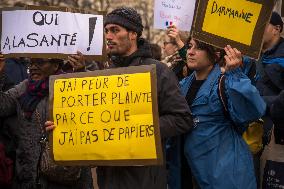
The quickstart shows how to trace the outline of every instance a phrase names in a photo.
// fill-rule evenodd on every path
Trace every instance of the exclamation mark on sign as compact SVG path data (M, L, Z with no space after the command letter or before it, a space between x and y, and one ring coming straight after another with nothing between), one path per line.
M97 17L93 17L89 18L89 48L88 46L87 51L91 50L90 49L90 46L92 41L95 28L97 19Z

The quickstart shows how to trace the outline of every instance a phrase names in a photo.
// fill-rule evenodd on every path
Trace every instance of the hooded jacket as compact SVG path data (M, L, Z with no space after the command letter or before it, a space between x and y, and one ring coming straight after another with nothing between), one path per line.
M182 95L179 88L177 80L173 72L165 65L151 58L151 52L149 44L143 39L138 39L138 50L128 57L110 57L113 63L113 67L123 67L145 65L155 64L156 66L157 79L158 107L159 115L160 131L162 138L178 135L189 131L193 123L191 117L190 111L185 99ZM123 167L98 167L97 171L98 179L98 184L101 189L167 189L167 183L166 179L167 175L165 166L125 166Z

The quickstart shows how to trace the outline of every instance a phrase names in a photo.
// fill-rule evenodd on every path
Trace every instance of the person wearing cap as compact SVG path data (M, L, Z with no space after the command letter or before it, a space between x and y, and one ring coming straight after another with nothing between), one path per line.
M173 72L165 65L156 60L152 59L151 50L149 44L145 39L141 38L143 27L141 16L133 8L124 7L118 8L106 15L104 23L105 36L107 45L107 50L111 63L111 68L156 64L157 82L158 103L160 134L161 132L162 141L167 137L178 135L187 132L191 129L193 123L190 111L185 99L182 95L178 86L178 83ZM165 165L161 166L101 166L97 168L98 184L100 189L167 189L167 173ZM46 130L52 130L56 127L53 122L48 121L46 124Z
M245 73L249 76L256 85L263 97L264 96L273 96L278 94L283 88L283 82L281 82L281 78L279 76L280 71L284 68L284 40L281 36L281 32L283 31L283 22L281 16L276 12L272 12L270 22L266 26L263 37L263 43L261 55L259 60L254 60L244 56L244 69ZM271 104L272 99L265 99Z
M281 16L277 12L273 12L270 21L265 30L264 35L262 53L260 60L256 63L257 73L259 77L256 83L256 86L260 92L266 102L268 106L268 113L264 120L265 122L264 128L268 134L271 129L274 123L274 133L276 140L280 136L278 126L284 124L283 120L279 125L279 121L275 121L278 119L273 119L273 114L269 114L272 104L276 104L279 99L280 94L284 89L284 40L281 36L281 32L283 31L283 22Z
M63 60L59 59L36 58L32 58L28 66L29 71L28 78L5 92L0 91L0 118L15 114L19 124L17 126L18 133L16 140L17 141L16 152L15 171L12 186L14 188L31 189L41 188L50 189L59 189L70 188L70 185L56 183L52 182L41 175L38 168L40 159L41 149L40 140L44 127L44 123L47 119L48 115L49 75L62 74L61 66L63 65ZM81 176L72 187L75 189L89 189L93 188L92 177L90 168L82 168ZM79 55L72 55L67 59L74 68L75 69L82 69L83 65L80 65ZM2 78L5 61L3 56L0 52L0 78ZM3 80L0 80L0 85L2 84Z
M107 50L111 58L114 67L122 67L155 64L157 71L158 103L158 107L160 119L160 128L162 138L178 135L187 132L190 128L192 124L192 120L190 116L190 111L184 98L180 93L174 73L169 70L167 66L151 58L151 50L147 41L141 38L143 27L141 17L134 9L123 7L114 10L107 15L104 23L106 40L107 42ZM138 167L98 167L97 171L99 188L103 189L116 188L130 189L134 188L139 189L160 189L167 188L166 183L166 170L164 166L142 166Z
M248 67L255 69L250 69L252 73L250 77L253 81L268 105L271 105L274 99L280 92L280 91L284 89L284 81L282 76L284 69L284 39L280 36L283 29L283 22L281 16L277 12L273 12L270 21L267 25L264 32L263 39L263 45L261 55L259 60L253 60L246 57L244 59L244 69L247 74Z
M279 94L281 90L284 90L284 81L283 77L284 71L284 39L280 36L283 29L283 23L282 19L278 13L273 12L271 17L270 22L266 27L263 38L263 44L262 53L260 59L256 63L256 71L257 75L256 82L256 86L260 92L269 107L278 94Z
M270 136L271 130L274 124L271 118L270 112L270 108L274 101L282 90L284 90L284 39L280 36L283 29L283 22L281 16L276 12L272 12L271 16L270 21L266 26L263 37L263 44L261 54L259 60L249 59L251 58L245 57L243 59L243 70L246 74L256 86L267 105L267 112L265 116L263 116L264 124L264 131L263 144L268 144ZM256 176L259 181L259 159L261 152L258 154L254 155L255 166Z

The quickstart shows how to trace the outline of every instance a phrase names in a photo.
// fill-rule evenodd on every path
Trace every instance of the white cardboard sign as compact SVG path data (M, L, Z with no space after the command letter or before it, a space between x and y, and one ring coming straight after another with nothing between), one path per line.
M75 54L79 51L86 55L102 55L103 51L103 15L97 15L76 13L56 11L30 10L15 10L11 11L2 11L2 20L1 43L1 51L3 54L20 53L37 53Z
M179 30L184 31L190 31L191 28L194 15L195 4L196 0L155 0L154 17L154 28L159 29L165 29L169 26L173 24L177 26Z

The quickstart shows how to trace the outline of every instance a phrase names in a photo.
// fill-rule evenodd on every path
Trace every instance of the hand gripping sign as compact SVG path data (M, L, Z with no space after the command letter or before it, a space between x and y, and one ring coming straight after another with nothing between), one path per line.
M154 28L159 29L165 29L169 26L173 24L176 25L179 30L184 31L190 31L193 19L195 7L195 4L196 0L155 0L154 17Z
M192 36L196 39L213 45L220 48L224 48L225 45L231 45L241 50L243 54L250 56L250 57L258 59L262 46L262 41L266 23L268 23L271 15L275 0L203 0L198 0L198 1L195 19L193 25Z
M153 165L162 163L162 151L158 120L156 78L155 64L150 66L144 66L114 69L83 73L76 73L52 76L50 80L50 117L57 126L52 135L49 141L52 141L53 157L56 162L67 165Z

